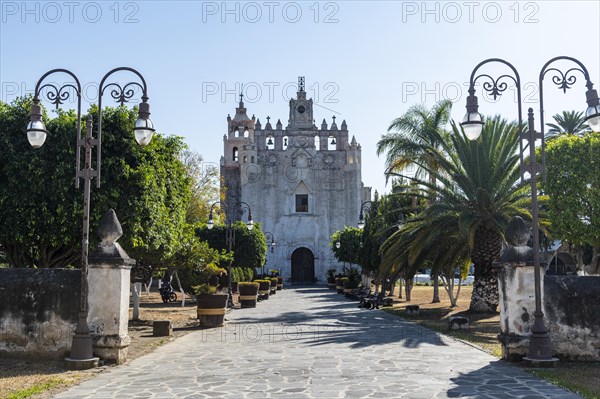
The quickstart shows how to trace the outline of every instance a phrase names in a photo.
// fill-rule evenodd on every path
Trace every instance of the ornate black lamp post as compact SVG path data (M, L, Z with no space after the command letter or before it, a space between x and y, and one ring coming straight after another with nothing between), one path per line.
M269 239L270 236L270 240L271 244L269 245L271 254L275 253L274 252L274 248L276 244L275 242L273 233L266 231L268 232L264 232L265 238ZM264 278L264 264L263 266L262 274Z
M371 207L373 203L372 201L366 201L361 204L359 218L357 225L358 228L362 230L365 226L364 211L366 210L370 210Z
M342 242L338 241L335 243L335 247L338 249L342 248L341 247L341 243ZM346 272L346 266L344 261L343 266L343 273L345 276Z
M519 74L513 65L503 59L493 58L485 60L478 64L471 73L469 91L466 108L467 112L461 124L465 134L469 139L474 140L480 136L483 126L483 119L478 110L477 98L475 94L475 84L479 78L484 78L483 89L495 99L501 95L507 88L507 83L503 79L510 79L516 85L518 100L518 118L520 133L520 144L521 178L524 179L526 173L530 174L532 205L532 220L535 291L535 317L530 340L528 355L524 360L535 363L553 362L551 341L547 326L545 324L541 301L541 274L539 256L539 239L537 185L537 174L541 172L545 176L544 110L543 105L543 82L545 75L549 72L553 72L552 82L565 92L576 82L576 77L571 73L578 72L582 73L586 81L586 98L588 106L586 113L586 120L593 131L600 131L600 104L597 92L593 87L587 70L583 64L575 58L564 56L560 56L551 59L542 67L539 76L541 132L535 132L533 108L528 108L528 128L526 133L522 131L521 85ZM514 76L504 74L495 79L487 74L476 75L480 67L491 62L503 63L512 70ZM549 65L561 60L570 61L578 65L569 69L565 73ZM541 140L541 164L536 163L535 140ZM529 164L525 165L524 160L527 148L529 145ZM527 141L526 145L523 144L523 139Z
M98 138L93 138L93 125L92 116L88 115L86 123L86 137L81 137L81 112L82 90L79 80L73 73L65 69L53 69L44 74L36 84L30 119L27 129L28 142L35 148L40 148L46 140L48 133L42 119L42 109L40 103L40 97L43 93L58 108L60 104L69 99L71 91L75 91L77 98L76 168L76 175L75 186L79 189L79 179L83 177L84 183L83 222L82 245L80 306L77 325L73 339L70 356L67 360L80 363L80 367L93 367L98 360L93 357L92 340L87 322L88 312L88 258L89 238L90 184L92 179L96 177L96 186L100 188L101 153L102 97L106 89L111 88L110 96L122 105L130 100L135 93L134 86L142 90L142 102L139 107L139 116L135 124L134 130L136 141L141 145L146 145L151 141L154 130L150 117L146 83L141 74L134 69L127 67L120 67L110 71L103 77L99 86L98 99ZM134 73L142 83L130 82L122 86L116 83L106 84L107 79L113 74L120 71L126 71ZM56 73L63 73L68 75L74 80L75 84L69 83L59 87L51 83L42 84L47 77ZM97 158L96 169L92 169L92 150L95 146ZM82 146L84 150L84 166L81 170L80 156Z
M251 210L249 206L246 202L238 202L232 207L231 212L227 204L221 201L217 201L211 205L207 227L210 231L214 227L213 210L218 204L220 206L222 211L224 211L226 219L226 245L229 252L232 252L235 241L235 228L234 230L235 215L238 212L242 213L248 212L248 217L246 225L248 230L252 230L254 226L251 213ZM231 262L227 266L228 280L228 307L233 308L231 272Z

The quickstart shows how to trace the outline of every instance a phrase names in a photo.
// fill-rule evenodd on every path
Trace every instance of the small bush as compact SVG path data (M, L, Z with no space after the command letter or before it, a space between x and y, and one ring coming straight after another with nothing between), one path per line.
M258 288L259 287L259 283L257 282L241 282L238 284L238 288L243 287L247 287L254 286Z
M216 293L217 289L217 287L212 286L208 284L202 284L192 287L196 295L210 294L211 295Z

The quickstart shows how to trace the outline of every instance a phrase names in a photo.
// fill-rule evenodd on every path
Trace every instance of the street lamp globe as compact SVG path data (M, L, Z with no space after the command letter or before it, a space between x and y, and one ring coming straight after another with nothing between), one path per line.
M30 113L30 121L27 126L27 137L29 142L33 148L37 148L41 147L44 143L46 139L48 132L45 125L42 120L42 110L39 97L34 98Z
M465 134L469 140L476 140L481 134L483 126L483 119L481 115L478 111L478 101L477 96L474 95L474 89L472 85L469 90L470 95L467 97L466 112L465 116L461 125Z
M467 112L465 116L461 125L465 134L469 140L476 140L481 134L483 127L482 115L478 112Z
M362 219L360 219L357 224L358 228L362 230L365 226L365 221Z
M207 227L210 231L214 226L214 222L212 212L211 212L209 216L209 219L207 223Z
M592 105L587 108L586 113L586 121L593 132L600 132L600 105Z
M246 224L247 228L249 231L253 230L254 226L252 218L251 220L250 218Z
M341 244L338 240L335 245L338 250L341 246Z
M153 134L155 130L152 122L149 117L150 116L149 105L146 101L148 99L144 97L142 102L139 106L138 118L135 123L134 128L134 132L135 138L139 145L145 146L149 144L152 139Z
M134 130L135 138L138 144L144 146L148 145L152 139L154 130L153 125L151 119L144 119L140 118L136 120Z
M38 121L30 121L27 126L27 138L30 144L34 148L40 148L44 143L46 139L47 135L47 131L44 123L40 120Z

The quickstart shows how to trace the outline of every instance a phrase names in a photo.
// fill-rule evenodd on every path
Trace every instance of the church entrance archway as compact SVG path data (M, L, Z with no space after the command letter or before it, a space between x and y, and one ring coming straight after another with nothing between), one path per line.
M314 256L311 250L304 247L296 249L292 254L291 261L291 282L294 284L313 284L315 281Z

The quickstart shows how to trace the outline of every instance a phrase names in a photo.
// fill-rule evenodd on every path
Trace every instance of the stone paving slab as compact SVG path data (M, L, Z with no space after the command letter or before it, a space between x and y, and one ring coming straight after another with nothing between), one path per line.
M232 310L227 316L228 321L224 327L198 331L185 335L130 363L113 369L55 396L59 399L199 398L390 398L425 399L458 398L497 399L572 399L581 397L541 380L470 346L380 311L359 309L356 304L329 290L315 287L282 290L269 300L258 304L257 308Z

